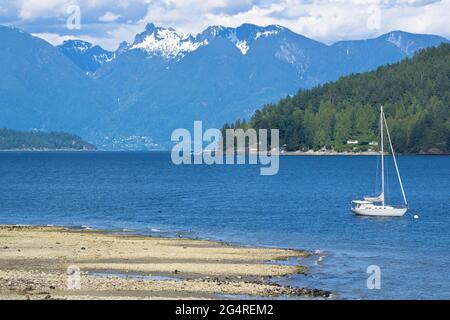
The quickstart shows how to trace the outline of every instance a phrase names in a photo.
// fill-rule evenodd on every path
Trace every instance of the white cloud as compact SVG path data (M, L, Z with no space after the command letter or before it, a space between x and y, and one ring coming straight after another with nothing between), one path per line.
M118 20L121 16L112 12L109 11L104 14L105 15L100 16L98 20L101 22L112 22Z
M183 31L196 33L211 25L239 26L243 23L252 23L260 25L279 24L287 27L296 32L320 41L330 43L338 40L366 38L378 35L397 29L414 32L423 32L440 34L449 37L450 33L449 23L450 19L450 0L315 0L244 1L248 6L242 6L245 10L231 10L238 2L230 0L203 1L189 0L161 0L151 2L148 7L147 15L143 20L177 28ZM379 13L379 18L373 16Z
M372 37L394 30L402 30L411 32L437 34L450 38L450 0L238 0L28 0L18 0L12 1L0 0L0 7L7 9L16 8L17 18L25 28L29 24L28 32L72 35L69 31L55 25L64 26L64 19L67 15L65 8L70 4L80 4L82 16L82 33L109 49L115 49L122 40L131 41L135 34L143 30L146 23L153 22L159 25L170 26L185 32L197 33L210 25L238 26L243 23L252 23L261 25L276 24L285 26L296 32L317 40L329 43L345 39L356 39ZM54 18L54 25L37 31L33 30L34 26L31 22L41 19L47 24L49 19ZM375 23L374 12L380 12L379 25ZM367 10L371 7L378 10Z
M65 40L83 40L95 44L99 44L105 49L109 50L113 50L117 49L116 42L114 38L107 37L103 38L93 37L89 35L83 34L85 35L62 35L55 33L34 33L33 36L38 37L46 41L55 46L62 44Z
M19 18L26 20L32 20L37 18L50 17L59 17L64 13L66 8L68 4L58 0L22 0L19 11Z
M78 39L73 36L63 36L58 34L52 33L37 33L33 34L33 36L38 37L46 41L55 46L60 44L67 40L71 40Z

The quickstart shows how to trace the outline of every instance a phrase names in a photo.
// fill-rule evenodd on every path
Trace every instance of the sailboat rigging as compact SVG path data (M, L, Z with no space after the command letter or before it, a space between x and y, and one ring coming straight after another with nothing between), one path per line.
M381 194L376 197L364 197L364 200L356 200L352 201L352 206L351 211L357 215L370 216L403 217L408 210L408 204L395 154L387 122L384 113L383 106L380 107L380 130L381 174ZM385 127L392 155L396 170L397 176L403 197L404 205L395 207L391 205L386 204L385 189L386 188L385 181L386 181L385 174L384 136L384 127Z

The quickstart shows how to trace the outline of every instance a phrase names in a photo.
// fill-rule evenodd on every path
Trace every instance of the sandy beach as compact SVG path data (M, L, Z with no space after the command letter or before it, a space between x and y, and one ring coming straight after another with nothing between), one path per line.
M296 297L326 297L331 293L319 290L287 287L271 282L271 278L307 272L305 267L276 264L276 261L291 258L306 258L309 254L303 251L279 249L240 247L217 242L174 238L161 238L83 230L77 230L55 227L0 226L0 299L198 299L231 298L235 295L273 297L281 296ZM80 279L74 287L73 279Z

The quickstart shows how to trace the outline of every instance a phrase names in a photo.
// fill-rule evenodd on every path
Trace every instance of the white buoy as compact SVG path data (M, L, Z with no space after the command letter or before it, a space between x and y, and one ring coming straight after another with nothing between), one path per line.
M419 219L419 216L418 215L414 215L414 219Z

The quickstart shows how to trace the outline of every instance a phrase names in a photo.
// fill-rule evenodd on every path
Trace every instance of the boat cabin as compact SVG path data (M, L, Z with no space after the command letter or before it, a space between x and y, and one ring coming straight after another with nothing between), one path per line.
M373 202L367 201L354 200L353 202L352 200L352 209L366 209L373 208L375 206Z

